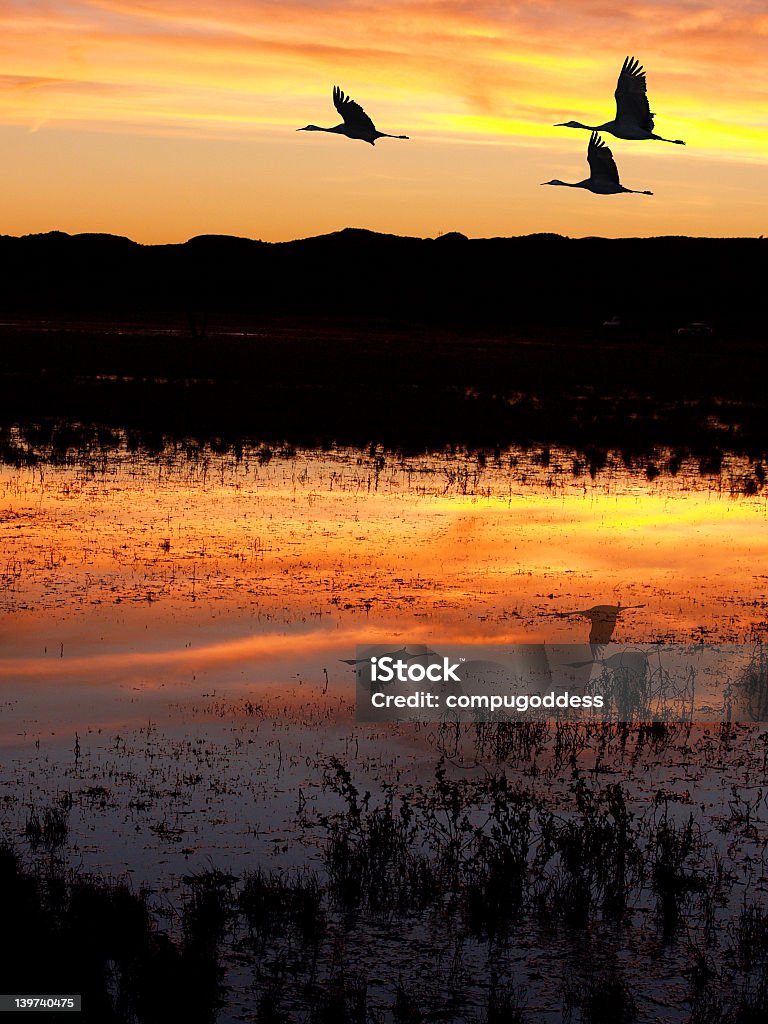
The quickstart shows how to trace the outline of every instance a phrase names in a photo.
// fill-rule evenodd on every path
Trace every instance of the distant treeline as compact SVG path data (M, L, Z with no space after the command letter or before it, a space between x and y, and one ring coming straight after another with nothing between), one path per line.
M298 444L376 444L417 451L454 444L490 449L513 444L565 445L592 452L610 449L651 456L658 447L677 448L716 464L720 451L740 451L761 460L768 450L763 281L768 243L758 239L568 239L556 236L470 240L454 234L427 240L348 231L280 245L227 237L201 237L181 245L143 246L112 236L54 234L0 239L0 432L17 424L71 424L104 426L160 437ZM704 320L713 330L679 334L680 324Z
M0 236L0 318L49 316L62 313L130 318L149 314L194 319L194 330L201 330L205 316L343 316L457 325L506 327L531 324L592 325L614 315L642 327L674 327L691 320L709 320L719 330L762 325L765 314L762 298L768 242L755 238L720 239L679 237L611 239L595 238L572 239L550 234L508 238L470 239L452 232L432 240L349 229L328 235L278 244L227 236L200 236L182 244L140 245L124 237L90 234L72 236L58 232L20 237Z

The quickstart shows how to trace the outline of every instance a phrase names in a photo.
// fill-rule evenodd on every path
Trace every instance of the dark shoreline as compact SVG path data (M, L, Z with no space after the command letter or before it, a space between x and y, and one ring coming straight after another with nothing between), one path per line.
M453 232L433 240L349 230L285 243L206 235L178 245L143 245L111 235L0 236L0 426L78 424L138 432L145 436L227 444L251 441L305 445L338 444L417 452L455 445L491 451L512 444L569 446L585 453L609 450L649 458L661 447L687 452L714 466L723 451L761 460L766 452L764 277L768 242L761 238L565 238L554 234L472 240ZM705 321L705 328L686 332L688 324Z
M414 453L456 446L491 451L511 445L571 447L600 461L601 452L619 452L628 459L651 458L662 447L716 466L725 451L762 461L768 449L766 430L768 404L762 369L763 341L747 333L699 337L661 330L543 327L506 332L431 328L381 321L228 318L209 324L195 337L186 327L155 320L123 324L81 320L25 321L0 326L0 432L21 424L54 436L74 425L132 432L146 438L233 444L257 441L271 444L369 446Z

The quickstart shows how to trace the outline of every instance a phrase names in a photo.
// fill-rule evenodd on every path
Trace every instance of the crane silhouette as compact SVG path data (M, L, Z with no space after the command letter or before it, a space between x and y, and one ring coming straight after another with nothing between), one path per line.
M650 110L647 94L646 74L643 68L634 57L627 57L624 61L615 92L616 106L616 115L613 120L597 126L588 126L575 121L571 121L554 125L593 131L603 131L623 140L657 140L685 146L684 140L670 140L654 134L654 115Z
M600 604L589 609L555 613L560 617L569 617L578 616L588 619L590 623L590 632L588 642L592 645L604 646L610 643L619 617L625 610L645 607L645 604L631 605L618 605Z
M367 657L355 659L340 659L338 660L352 667L356 667L359 664L369 664L372 658L368 655ZM403 655L407 656L407 647L403 647L397 650L388 652L386 656L394 658Z
M391 135L378 131L371 119L365 112L362 107L343 92L339 87L335 86L333 92L333 101L336 109L343 119L343 123L334 127L326 128L311 124L296 130L301 131L319 131L336 134L367 142L374 146L376 140L383 137L401 139L408 139L407 135Z
M621 185L618 171L611 151L596 131L592 131L587 153L587 159L590 169L590 177L574 184L555 179L541 184L548 185L555 185L578 188L583 188L599 195L605 195L627 193L653 195L649 190L641 191L629 189Z

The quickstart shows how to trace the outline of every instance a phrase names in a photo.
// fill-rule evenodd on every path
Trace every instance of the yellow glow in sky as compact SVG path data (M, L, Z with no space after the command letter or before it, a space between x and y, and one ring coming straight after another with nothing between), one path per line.
M144 241L178 241L198 233L223 232L277 240L354 226L421 236L456 229L475 236L550 231L571 234L761 234L765 231L768 152L768 14L762 4L741 0L718 3L683 0L607 6L581 2L504 4L450 0L352 0L161 0L152 3L117 0L0 1L0 134L4 203L0 232L11 234L50 230L115 232ZM573 119L595 125L613 117L617 73L626 54L636 54L646 67L658 133L687 140L688 148L608 139L627 187L654 191L652 197L596 197L581 191L542 189L540 183L554 177L576 182L586 176L587 133L552 126ZM331 126L339 122L330 97L335 83L363 104L381 130L410 135L410 142L382 140L376 146L294 129L309 123Z

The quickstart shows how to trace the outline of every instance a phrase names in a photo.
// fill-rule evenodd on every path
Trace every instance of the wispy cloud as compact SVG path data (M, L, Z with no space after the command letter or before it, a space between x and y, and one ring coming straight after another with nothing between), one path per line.
M623 57L635 53L647 67L650 96L661 134L687 139L690 150L714 159L768 162L768 15L763 0L654 0L624 5L575 0L502 3L483 0L121 0L8 0L0 3L0 126L53 128L120 135L143 133L152 137L247 140L288 147L287 131L308 122L331 125L338 120L329 95L336 82L364 105L382 128L404 130L421 144L518 143L525 148L576 145L577 134L553 127L554 122L574 118L590 123L612 117L614 88Z
M157 129L186 112L199 122L201 98L206 120L234 125L244 97L249 97L249 113L241 122L279 125L296 119L306 97L340 80L364 99L404 113L410 122L429 131L432 112L456 119L457 131L466 132L468 116L477 115L478 131L488 133L489 119L500 119L500 131L507 135L509 124L525 135L527 125L548 120L559 96L561 108L610 116L616 73L625 53L638 53L648 66L653 98L661 117L713 133L715 123L735 120L762 129L766 91L765 60L768 47L768 15L763 6L743 0L715 5L687 0L628 5L537 2L508 5L442 0L329 3L325 0L273 2L167 0L162 4L117 0L83 0L67 3L50 1L31 8L23 3L0 4L3 62L7 75L60 82L62 94L71 92L65 80L92 81L94 92L102 96L105 83L134 89L138 100L132 113ZM54 113L67 121L88 119L87 110L60 102ZM14 108L6 99L2 116L17 123L26 117L23 100ZM146 101L152 90L169 98L167 104ZM751 149L761 141L748 135L738 143ZM126 110L118 105L113 118L118 125ZM99 105L94 120L103 123L104 111ZM725 132L722 144L734 143Z

